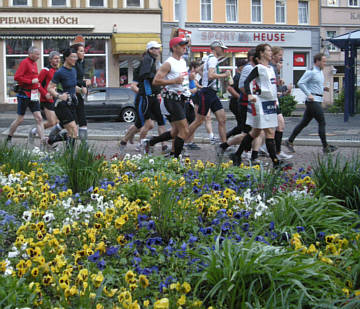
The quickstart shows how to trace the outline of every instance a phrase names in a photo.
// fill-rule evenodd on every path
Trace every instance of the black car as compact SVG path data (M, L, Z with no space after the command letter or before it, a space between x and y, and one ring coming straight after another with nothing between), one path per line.
M134 122L136 119L135 107L134 103L135 97L135 93L131 89L127 88L116 88L106 87L104 88L95 88L89 89L88 94L85 99L85 112L87 118L106 118L119 119L126 122Z

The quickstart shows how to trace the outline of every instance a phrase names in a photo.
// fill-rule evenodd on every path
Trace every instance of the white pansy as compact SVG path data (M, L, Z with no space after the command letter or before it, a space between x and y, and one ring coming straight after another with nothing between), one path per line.
M8 257L11 258L17 257L19 254L19 253L18 249L14 246L14 248L13 246L11 250L8 254Z
M132 156L128 153L126 153L123 159L124 160L129 160L131 157Z
M149 164L153 165L154 163L154 159L149 159Z
M43 217L44 222L47 223L48 223L54 220L55 218L55 217L52 212L46 212L44 216Z
M22 219L28 222L31 220L32 216L32 212L30 211L25 211L23 214Z

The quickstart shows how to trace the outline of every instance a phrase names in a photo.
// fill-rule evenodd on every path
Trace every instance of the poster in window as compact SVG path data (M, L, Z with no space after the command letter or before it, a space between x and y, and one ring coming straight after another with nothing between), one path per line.
M307 66L306 59L306 54L304 53L294 53L293 58L293 66L296 67L305 67Z

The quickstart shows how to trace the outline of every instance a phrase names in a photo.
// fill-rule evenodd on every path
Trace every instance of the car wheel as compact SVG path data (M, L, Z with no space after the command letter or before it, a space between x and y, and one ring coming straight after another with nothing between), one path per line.
M136 114L134 109L133 108L127 107L121 111L121 120L128 123L134 122L136 119Z

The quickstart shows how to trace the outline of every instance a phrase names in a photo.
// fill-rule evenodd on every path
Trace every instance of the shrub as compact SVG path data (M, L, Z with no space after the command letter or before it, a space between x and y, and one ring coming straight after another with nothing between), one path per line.
M279 101L281 108L281 109L283 116L287 116L285 117L291 116L292 112L295 111L297 102L295 99L295 97L291 95L285 95L280 98Z
M314 166L314 174L313 179L320 191L325 195L330 195L342 200L343 204L352 209L360 209L360 152L352 155L350 159L344 157L340 154L333 156L331 155L323 157L318 156Z
M328 107L327 111L331 113L342 113L344 112L345 104L345 96L343 91L339 92L338 96L334 99L334 103L330 106Z

